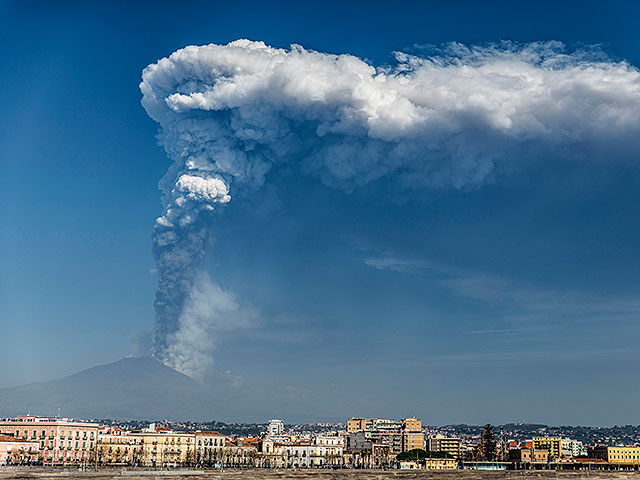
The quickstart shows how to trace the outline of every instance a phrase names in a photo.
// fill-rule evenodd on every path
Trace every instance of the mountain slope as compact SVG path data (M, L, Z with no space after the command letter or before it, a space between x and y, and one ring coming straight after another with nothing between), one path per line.
M51 416L60 412L62 416L84 418L178 419L195 418L211 418L211 394L190 378L164 365L151 357L123 358L116 362L91 368L57 380L9 388L0 389L0 416L10 416L28 413Z

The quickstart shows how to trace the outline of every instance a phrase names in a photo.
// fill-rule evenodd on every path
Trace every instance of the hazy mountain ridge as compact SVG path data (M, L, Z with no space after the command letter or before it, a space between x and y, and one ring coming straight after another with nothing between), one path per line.
M50 416L60 414L64 417L91 418L103 417L137 419L160 418L209 418L211 402L210 392L189 377L166 366L151 357L130 357L108 364L94 367L56 380L0 389L0 416L12 416L28 413Z

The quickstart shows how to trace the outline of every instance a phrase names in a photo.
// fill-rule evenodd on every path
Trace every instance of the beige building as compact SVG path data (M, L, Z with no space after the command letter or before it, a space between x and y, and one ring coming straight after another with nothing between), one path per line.
M428 439L427 442L426 449L430 451L441 452L445 452L449 454L456 459L460 457L461 449L460 439L451 437L445 437L441 435L435 435L437 436Z
M209 466L222 461L223 457L223 451L228 440L226 436L218 432L212 431L195 432L196 463Z
M422 432L422 421L414 417L409 417L402 420L402 430L406 432Z
M37 460L39 453L39 446L38 442L25 440L9 435L0 434L0 465L23 465L28 464Z
M262 451L260 457L260 465L264 467L273 468L282 468L285 466L283 453L284 449L284 444L290 442L279 442L268 437L262 440Z
M96 460L98 465L135 465L140 464L144 461L143 437L131 435L131 432L115 428L101 428L98 432L96 451Z
M403 432L402 439L402 451L408 451L416 449L424 449L424 434L416 432Z
M414 417L409 417L402 420L402 450L403 452L415 449L424 449L424 435L422 432L422 421Z
M355 433L359 431L364 431L366 428L366 423L367 423L366 419L362 418L352 418L347 421L347 433Z
M135 432L130 435L142 441L142 465L155 467L162 466L186 466L195 464L196 459L195 434L189 433L175 432L159 427L155 431Z
M124 431L117 429L106 429L98 435L97 462L101 465L115 465L120 464L149 466L153 467L168 466L191 465L196 463L195 433L174 432L166 428L153 426L144 431Z
M217 432L177 432L161 427L152 426L144 431L125 432L111 429L99 435L98 463L102 465L114 465L118 464L139 465L151 467L169 467L201 465L206 466L220 465L227 466L250 466L257 465L257 454L262 441L258 438L239 439L233 440Z
M403 452L403 441L408 445L420 445L420 431L415 431L417 425L421 428L421 421L415 418L407 418L407 431L413 435L403 437L403 422L391 419L375 418L366 419L364 418L352 418L347 421L347 435L352 435L363 431L365 440L369 441L374 445L387 446L391 455ZM423 443L421 446L415 448L423 448ZM424 438L422 438L422 443L424 442Z
M269 438L263 440L260 454L256 463L260 466L282 468L290 467L297 468L310 468L334 465L342 465L344 461L344 440L341 436L320 435L308 440L285 442L276 442Z
M260 439L256 438L250 438L246 439L236 439L234 440L229 439L228 438L222 451L222 466L254 466L259 464L258 454L258 450Z
M535 463L546 464L549 459L549 452L545 449L521 448L523 449L513 449L509 451L509 460L511 461L523 463Z
M336 465L342 465L343 449L342 445L305 444L300 442L288 445L283 445L283 452L286 462L286 466L295 467L305 467L309 468Z

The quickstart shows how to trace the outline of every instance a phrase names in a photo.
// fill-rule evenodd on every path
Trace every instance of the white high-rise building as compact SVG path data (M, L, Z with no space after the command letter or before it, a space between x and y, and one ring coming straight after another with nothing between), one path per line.
M586 455L587 451L582 442L575 440L567 438L562 438L561 442L562 454L563 457L578 457L576 456Z
M278 419L271 419L269 422L267 429L267 435L270 436L280 435L284 433L284 423L282 420Z

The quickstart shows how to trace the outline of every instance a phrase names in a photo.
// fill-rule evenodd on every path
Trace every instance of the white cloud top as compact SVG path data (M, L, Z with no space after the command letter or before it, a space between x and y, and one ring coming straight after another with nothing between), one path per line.
M270 166L285 159L305 163L330 183L360 184L399 170L422 186L476 186L484 182L508 149L533 147L537 150L565 149L573 145L626 141L640 132L640 72L625 62L614 62L584 53L565 54L558 43L535 44L522 47L495 47L468 49L458 46L450 47L444 56L425 58L398 53L396 67L376 68L353 56L324 54L295 47L289 50L271 48L262 43L240 40L227 44L184 48L146 68L142 78L143 106L165 128L171 154L196 155L200 165L242 181L261 183Z

